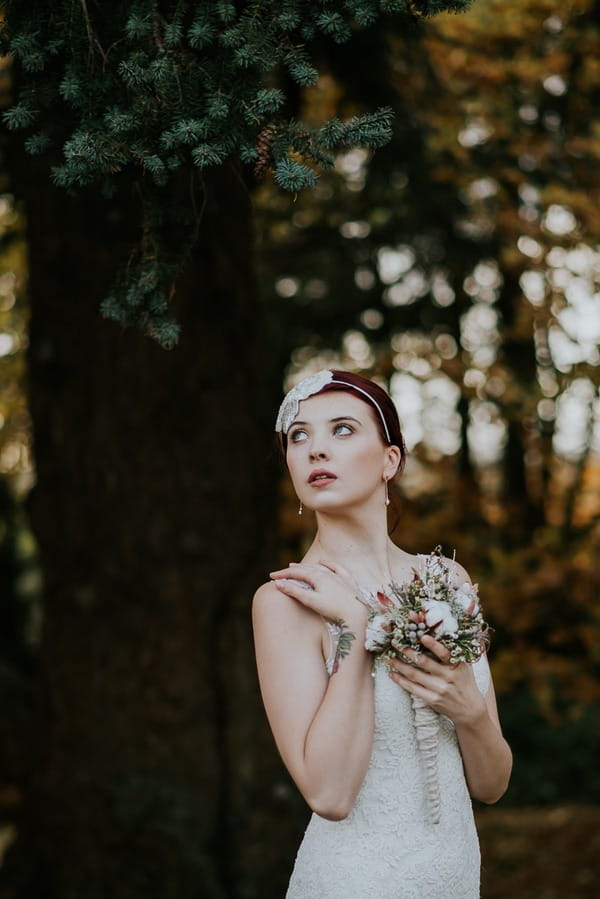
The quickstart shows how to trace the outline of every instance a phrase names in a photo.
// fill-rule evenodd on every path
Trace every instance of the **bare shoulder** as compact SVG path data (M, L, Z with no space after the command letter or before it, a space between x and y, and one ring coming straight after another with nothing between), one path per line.
M253 607L267 606L271 604L276 598L282 595L277 589L272 581L268 581L259 586L254 595L253 600Z
M407 581L411 579L415 571L418 570L420 561L419 556L408 552L402 549L398 545L393 545L390 555L394 580L398 582Z
M461 584L468 583L472 583L471 578L466 569L460 564L453 559L444 558L444 562L447 566L456 583Z
M398 566L402 566L406 571L410 570L420 572L422 571L424 561L429 557L428 554L421 553L411 554L395 546L394 558ZM473 583L466 569L453 558L445 557L441 557L441 560L451 574L453 580L459 585L466 583Z
M254 596L252 607L252 622L256 652L259 670L266 664L271 664L281 674L282 670L297 661L299 647L303 647L303 652L319 658L322 654L323 627L322 620L316 613L278 590L273 583L268 582L260 586ZM296 647L294 652L290 653L290 647Z
M284 621L292 623L299 623L308 619L316 618L315 614L277 589L273 582L269 581L261 585L255 592L252 605L253 620L259 622L267 618L273 621Z

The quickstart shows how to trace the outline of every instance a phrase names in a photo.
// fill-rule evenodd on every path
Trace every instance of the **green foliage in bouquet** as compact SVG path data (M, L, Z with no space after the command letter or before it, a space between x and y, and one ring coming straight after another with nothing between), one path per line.
M487 644L488 627L483 617L476 586L467 581L461 584L456 583L450 566L446 564L439 546L428 556L423 556L423 574L415 570L411 581L403 584L390 583L388 594L380 591L368 598L370 610L365 646L385 659L401 658L407 649L427 653L420 641L424 635L432 636L450 651L450 664L475 662L484 652Z

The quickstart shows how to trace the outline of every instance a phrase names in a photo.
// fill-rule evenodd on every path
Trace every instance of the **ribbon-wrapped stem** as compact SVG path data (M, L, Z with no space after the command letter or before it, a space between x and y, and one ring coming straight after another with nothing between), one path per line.
M411 700L414 713L414 721L417 741L423 765L427 807L430 819L433 824L437 824L440 819L440 790L438 772L438 755L439 715L419 697L412 695Z
M418 556L424 563L413 570L413 579L400 583L391 582L386 592L379 590L366 596L370 610L365 636L365 648L390 663L397 657L414 666L414 653L427 652L421 642L425 635L432 637L448 651L451 664L463 663L471 664L481 657L488 643L488 627L483 617L479 601L477 585L459 577L452 562L446 562L439 546L427 556ZM440 821L440 790L438 772L439 714L419 699L411 696L418 745L423 764L427 807L432 824Z

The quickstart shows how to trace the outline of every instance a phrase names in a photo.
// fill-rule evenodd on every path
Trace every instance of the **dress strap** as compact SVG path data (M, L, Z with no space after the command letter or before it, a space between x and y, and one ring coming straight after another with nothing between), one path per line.
M487 656L485 652L478 660L473 663L473 671L478 688L483 695L486 695L490 687L491 679L491 674Z

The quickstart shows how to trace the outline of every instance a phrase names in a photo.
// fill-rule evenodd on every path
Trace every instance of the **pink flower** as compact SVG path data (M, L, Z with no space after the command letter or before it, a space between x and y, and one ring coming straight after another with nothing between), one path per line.
M392 599L382 592L377 590L377 598L381 606L388 608L394 605Z
M479 601L477 591L477 584L474 585L468 582L464 582L456 591L455 598L460 607L465 610L468 615L476 615L479 610Z

